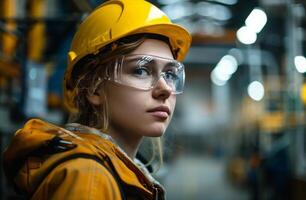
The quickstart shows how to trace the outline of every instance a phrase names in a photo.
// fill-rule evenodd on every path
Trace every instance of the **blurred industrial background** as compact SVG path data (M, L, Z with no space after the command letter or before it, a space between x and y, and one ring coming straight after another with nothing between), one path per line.
M190 199L195 200L306 200L306 119L305 115L306 95L306 82L304 78L306 70L306 0L152 0L152 2L165 11L173 21L185 26L193 34L193 44L185 61L186 69L186 85L184 94L179 97L173 120L164 138L165 163L156 175L166 187L168 200ZM84 16L103 1L98 0L0 0L0 139L2 152L14 133L27 119L37 117L59 125L64 125L68 117L62 102L62 79L66 64L66 55L74 32ZM12 190L7 184L1 171L1 199L13 199Z

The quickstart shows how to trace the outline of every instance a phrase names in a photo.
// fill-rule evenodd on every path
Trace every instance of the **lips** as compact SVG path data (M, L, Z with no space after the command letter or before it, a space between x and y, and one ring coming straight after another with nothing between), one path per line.
M171 113L169 107L165 106L159 106L157 107L156 107L152 109L148 110L148 112L152 114L154 116L161 119L167 119L170 115Z

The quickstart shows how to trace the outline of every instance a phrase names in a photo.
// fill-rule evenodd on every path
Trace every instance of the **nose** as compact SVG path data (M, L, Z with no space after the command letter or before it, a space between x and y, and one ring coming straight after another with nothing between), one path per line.
M169 98L169 97L172 93L172 88L168 85L162 75L156 83L152 91L152 94L154 98L159 99L165 100L165 99Z

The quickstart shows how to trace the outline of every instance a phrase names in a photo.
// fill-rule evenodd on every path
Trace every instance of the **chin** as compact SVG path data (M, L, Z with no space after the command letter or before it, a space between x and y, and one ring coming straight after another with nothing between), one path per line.
M153 126L149 126L145 129L147 130L143 132L144 134L144 136L149 137L160 137L165 133L166 129L165 125L159 125L161 124L157 125L156 124Z
M146 135L146 137L159 137L163 136L164 133L154 133Z

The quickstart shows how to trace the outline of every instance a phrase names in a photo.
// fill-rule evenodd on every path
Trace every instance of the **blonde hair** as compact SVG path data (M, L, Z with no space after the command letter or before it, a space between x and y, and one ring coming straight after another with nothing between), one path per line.
M104 104L100 106L96 106L89 102L87 96L94 93L98 89L104 90L104 85L100 77L106 73L106 66L111 59L119 55L124 55L130 53L138 47L148 38L159 39L169 44L169 39L163 36L148 34L140 34L127 37L110 44L101 49L98 54L94 55L91 54L86 56L76 63L71 74L71 81L67 83L66 87L73 91L74 96L72 100L77 111L73 113L70 113L69 122L75 122L101 130L102 132L107 133L109 124L108 105L107 97L103 91ZM150 161L146 164L148 165L154 161L156 155L159 155L159 163L158 168L163 164L163 157L161 139L159 138L152 138L153 148L153 152Z

